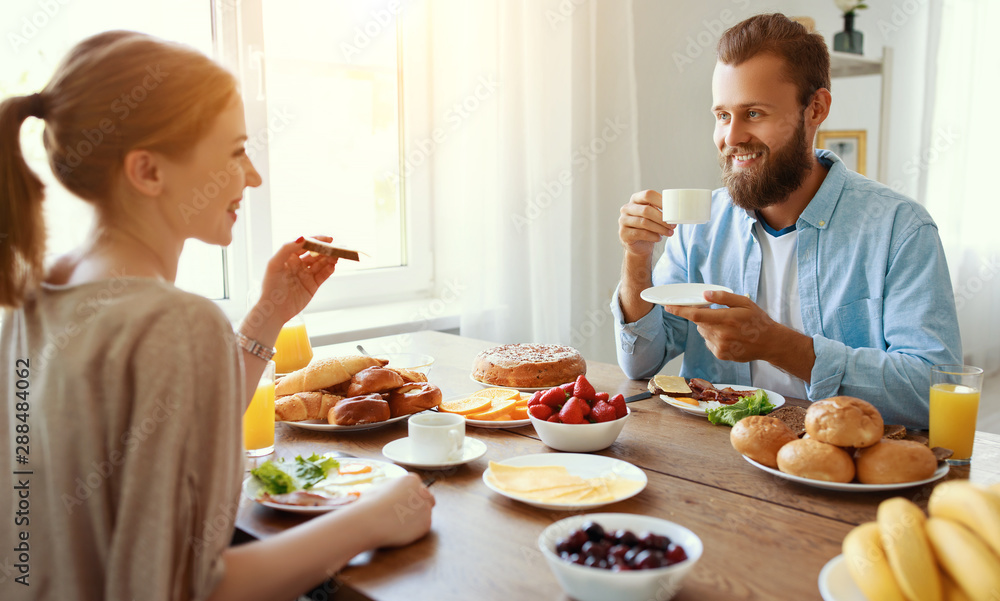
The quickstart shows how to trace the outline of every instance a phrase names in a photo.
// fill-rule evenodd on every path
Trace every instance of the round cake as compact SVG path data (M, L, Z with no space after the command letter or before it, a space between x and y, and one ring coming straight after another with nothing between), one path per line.
M573 381L579 376L586 373L586 363L578 351L568 346L536 344L509 344L488 349L478 354L475 358L472 375L475 380L489 385L519 388L546 388Z

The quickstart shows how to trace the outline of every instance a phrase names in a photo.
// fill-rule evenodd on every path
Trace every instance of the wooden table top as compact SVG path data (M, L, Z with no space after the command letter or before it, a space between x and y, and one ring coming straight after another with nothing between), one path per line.
M855 525L873 519L880 500L903 495L924 507L934 484L884 493L857 493L830 491L800 485L765 473L746 462L729 444L729 427L713 425L653 398L631 403L632 414L615 444L598 454L625 460L642 469L650 480L644 491L631 499L594 510L643 514L672 520L700 535L706 550L675 599L819 599L817 579L823 565L839 553L843 536ZM445 471L419 471L436 497L431 534L409 546L363 554L342 571L338 579L350 589L377 600L444 599L566 599L536 545L539 534L548 525L572 514L535 508L492 493L481 480L488 463L526 454L553 452L540 441L530 425L505 431L467 427L467 434L488 444L483 458ZM369 352L424 352L436 357L429 378L448 397L475 391L480 387L469 379L474 355L493 343L429 331L361 341ZM408 434L403 420L378 429L338 434L303 430L280 422L276 429L276 456L288 457L337 449L363 457L382 459L381 447ZM952 467L945 479L966 478L983 483L1000 482L1000 436L979 432L976 438L972 467ZM236 527L260 539L309 519L268 509L243 498ZM628 380L616 365L588 362L588 378L597 390L632 395L645 390L646 380ZM316 356L356 354L354 343L317 348ZM807 406L808 402L789 398L789 403Z

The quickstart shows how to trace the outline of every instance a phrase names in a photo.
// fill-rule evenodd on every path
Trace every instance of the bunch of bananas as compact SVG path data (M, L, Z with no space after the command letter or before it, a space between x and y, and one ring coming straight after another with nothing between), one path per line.
M858 525L843 540L843 553L853 580L870 601L1000 601L1000 483L987 488L973 484L966 480L954 480L937 485L928 501L929 519L918 506L903 497L887 499L878 506L877 521Z

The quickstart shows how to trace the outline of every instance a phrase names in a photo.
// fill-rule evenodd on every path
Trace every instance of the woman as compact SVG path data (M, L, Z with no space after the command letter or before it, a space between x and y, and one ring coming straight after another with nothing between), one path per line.
M264 367L266 355L283 323L300 311L334 270L336 260L302 253L301 240L283 245L267 265L261 299L235 333L219 309L211 302L173 287L180 253L187 238L228 246L245 186L259 186L261 180L243 149L247 136L235 77L197 51L140 34L120 31L97 35L76 45L41 94L6 99L0 106L0 300L4 310L0 341L0 426L11 442L0 447L0 461L20 469L0 475L0 533L5 549L19 548L20 566L2 575L3 594L48 599L289 599L330 576L366 548L406 544L428 532L433 498L414 475L395 480L355 504L260 542L230 548L242 473L241 417ZM28 116L45 120L44 140L50 164L62 185L95 207L96 224L86 243L43 270L42 185L23 160L19 144L19 127Z

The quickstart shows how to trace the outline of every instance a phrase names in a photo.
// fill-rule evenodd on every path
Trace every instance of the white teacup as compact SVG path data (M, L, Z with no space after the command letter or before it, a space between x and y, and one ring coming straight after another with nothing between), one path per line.
M408 422L408 431L410 443L410 450L413 461L425 464L445 463L462 459L465 433L465 417L459 414L427 412L412 416Z
M712 191L707 189L671 189L662 191L662 217L664 222L674 224L695 224L706 223L710 220L711 212Z

